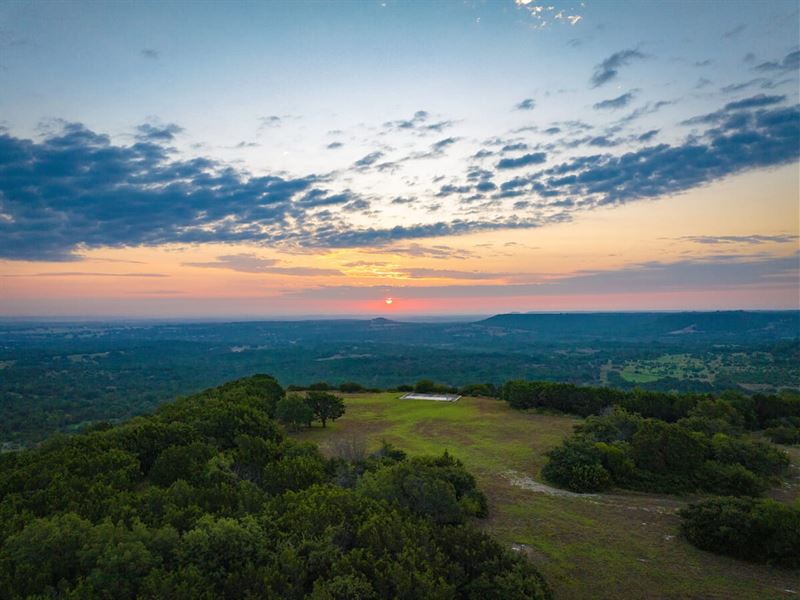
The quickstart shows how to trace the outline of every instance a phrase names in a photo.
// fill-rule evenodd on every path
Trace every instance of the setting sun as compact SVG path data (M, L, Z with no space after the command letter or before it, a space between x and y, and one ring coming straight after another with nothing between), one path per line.
M393 298L389 297L386 297L384 301L386 305L392 305L393 303Z

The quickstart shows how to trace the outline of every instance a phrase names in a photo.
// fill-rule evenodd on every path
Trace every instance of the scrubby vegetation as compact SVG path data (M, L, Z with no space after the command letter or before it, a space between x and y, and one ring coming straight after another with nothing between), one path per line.
M572 437L551 452L542 473L549 481L578 492L600 491L614 486L669 493L701 491L724 495L758 496L782 475L790 462L785 453L767 443L749 439L744 433L780 423L794 424L800 417L800 397L793 394L747 396L729 391L718 396L693 394L671 394L638 390L626 391L546 382L511 381L504 385L503 396L512 407L556 410L587 417ZM771 439L790 441L794 439L791 427L782 425L765 431Z
M470 524L472 518L486 515L486 500L460 462L450 456L410 458L390 446L356 462L324 458L313 444L290 441L272 418L283 403L283 389L269 376L255 376L164 405L153 414L113 427L104 423L76 436L52 438L38 449L0 455L0 598L143 598L198 599L275 597L286 598L549 598L547 586L531 564L505 550Z
M702 549L750 561L767 563L790 568L800 567L800 504L792 507L768 499L760 500L745 498L718 498L691 505L680 512L683 519L681 527L683 535L693 544Z
M574 435L549 454L549 461L543 469L543 476L552 482L577 492L599 491L615 486L666 493L701 491L726 495L758 496L785 471L789 464L787 455L769 444L738 435L730 421L721 419L719 424L706 417L691 416L674 424L657 419L647 419L618 407L606 416L592 416L577 427Z
M703 492L729 497L695 505L682 512L684 533L689 541L701 548L759 562L796 567L800 548L800 511L769 500L754 500L782 478L791 463L787 454L773 445L750 437L747 432L774 425L764 433L776 442L795 443L793 425L800 415L800 398L790 394L746 396L728 391L721 395L669 394L639 391L627 392L602 388L588 388L565 384L513 381L504 386L504 398L515 408L543 408L575 413L587 418L575 427L575 433L550 452L541 475L550 482L579 493L603 491L613 487L663 493Z
M726 391L717 396L710 394L657 392L638 389L628 391L606 387L579 386L573 384L538 381L511 380L503 386L502 397L515 409L550 409L585 417L600 414L613 406L619 406L639 415L674 422L689 416L705 416L716 419L726 415L713 412L721 410L729 415L735 414L736 425L752 430L761 429L784 423L796 423L795 419L800 419L800 394L789 392L774 395L758 394L747 396L734 391ZM697 412L691 413L696 406L707 401L712 401ZM724 400L726 404L712 404L715 399Z

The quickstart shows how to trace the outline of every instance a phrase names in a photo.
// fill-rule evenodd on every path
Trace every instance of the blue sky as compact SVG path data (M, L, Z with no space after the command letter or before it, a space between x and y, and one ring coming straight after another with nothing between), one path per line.
M20 279L15 303L0 308L13 313L35 294L66 294L56 276L24 286L23 280L58 263L83 264L127 250L131 264L144 262L134 253L180 246L190 269L226 269L233 273L270 274L269 294L337 296L327 288L362 290L440 287L443 296L484 298L498 281L571 277L568 293L580 296L586 272L639 273L656 258L686 274L686 260L701 261L697 272L742 273L741 285L783 280L769 301L779 306L796 305L797 191L799 48L797 2L406 2L200 3L91 3L5 2L0 8L0 255L2 273ZM536 245L537 232L573 224L576 230L607 208L662 201L687 194L694 198L696 228L678 232L694 250L642 251L643 246L608 249L628 261L586 261L573 251L571 263L557 260L566 250L544 232L544 245ZM744 199L738 221L719 231L707 224L716 202L707 198L709 186L755 173L755 189L775 189L771 219L753 223L751 209L765 198ZM470 269L432 262L409 272L408 243L453 248L451 256L427 256L444 262L469 251ZM477 245L526 242L544 249L539 255L519 251L501 265ZM373 256L371 280L350 275L343 265L369 262L357 253ZM701 236L738 239L714 254L715 245L687 241ZM231 268L231 255L261 262L262 271ZM715 254L735 257L715 271L707 266ZM388 269L373 257L398 248ZM150 257L147 269L158 271L168 260ZM648 224L652 238L659 238L658 224ZM520 290L521 298L536 296L535 289ZM586 298L596 298L596 287L586 287ZM295 284L297 276L321 277ZM180 294L200 293L189 284ZM755 268L732 269L730 261ZM743 242L759 235L769 242ZM691 289L702 296L700 280Z

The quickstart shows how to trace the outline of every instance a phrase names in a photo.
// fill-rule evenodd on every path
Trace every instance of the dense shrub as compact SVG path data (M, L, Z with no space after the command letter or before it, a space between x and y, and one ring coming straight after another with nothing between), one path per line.
M201 480L204 474L206 463L216 452L215 448L203 442L194 442L184 445L166 447L158 456L149 474L150 481L157 485L167 487L179 479L194 482Z
M548 454L549 459L542 472L543 477L548 481L577 492L595 492L604 490L610 487L612 483L609 473L603 465L603 451L590 441L582 439L573 439L565 441L562 446L554 449Z
M685 479L702 466L710 452L710 442L704 435L684 429L678 425L654 419L647 419L632 438L631 445L632 457L638 468L665 479Z
M418 457L406 460L365 475L359 483L358 489L367 496L384 500L441 524L452 524L463 523L469 517L484 517L488 512L486 497L477 489L474 478L466 471L460 461L446 453L441 457L436 458Z
M323 599L380 598L549 599L549 590L535 568L472 527L470 519L487 515L486 501L463 466L450 456L409 458L386 443L377 453L354 464L323 457L316 446L290 441L266 412L276 410L284 391L274 389L272 378L261 376L227 384L164 406L149 416L71 437L57 436L38 449L0 456L0 598L12 600L53 598L182 599L301 598ZM337 485L343 467L348 467L348 489Z
M800 417L800 395L795 394L791 395L785 394L771 395L756 394L752 398L758 423L758 427L766 427L772 421L788 418L796 418Z
M587 438L603 442L624 441L629 442L639 430L644 422L643 417L616 406L613 410L602 416L590 416L582 423L575 427L576 432Z
M727 464L740 464L756 474L765 477L782 475L788 468L790 463L788 455L779 449L767 443L749 440L745 438L728 436L723 434L716 434L712 439L712 446L715 460Z
M620 406L646 417L652 417L670 421L675 421L687 415L701 397L690 394L673 394L640 390L626 391L604 387L579 386L574 384L515 380L507 382L503 387L502 397L513 407L518 409L533 408L546 408L579 415L584 417L601 413L613 406Z
M424 379L415 383L413 391L420 393L455 393L457 390L453 387L437 383L432 380Z
M325 382L316 382L308 385L308 390L317 391L328 391L334 389L329 383Z
M742 429L754 430L769 427L789 424L800 427L800 394L784 392L776 395L757 394L751 397L729 390L715 397L708 394L659 392L636 389L628 391L606 387L579 386L574 384L537 381L512 380L505 383L502 388L502 398L516 409L548 408L585 417L604 413L616 405L642 416L672 422L684 419L687 428L711 435L718 432L735 433Z
M776 443L789 445L800 444L800 427L786 426L782 425L780 426L772 427L765 430L764 433L772 442Z
M345 393L355 393L364 391L365 389L362 385L356 382L343 382L338 387L339 391Z
M738 435L714 434L710 436L686 427L686 418L676 423L644 418L617 407L604 416L591 416L575 427L575 434L549 453L549 459L543 470L544 478L577 492L598 491L614 485L627 488L670 493L690 491L705 491L719 494L751 496L760 495L786 471L789 464L788 456L776 447ZM689 419L709 419L717 417L697 415Z
M697 487L720 495L739 496L759 496L766 490L767 486L764 480L740 464L727 464L714 461L706 461L698 471L697 480Z
M500 397L502 390L497 386L491 383L473 383L465 386L459 389L458 393L463 396L482 397Z
M733 403L720 398L711 398L701 400L688 412L688 416L678 421L680 425L686 429L704 434L709 437L718 433L733 434L741 433L747 420L735 407Z
M681 531L691 543L702 549L751 561L768 563L793 568L800 567L800 508L787 506L771 500L761 500L734 498L717 498L689 506L681 511L682 522Z

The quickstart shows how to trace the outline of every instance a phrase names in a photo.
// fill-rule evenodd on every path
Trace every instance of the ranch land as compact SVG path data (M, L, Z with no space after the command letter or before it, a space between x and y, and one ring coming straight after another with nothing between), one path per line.
M450 453L463 461L489 499L491 516L478 524L507 546L526 554L546 577L557 598L583 599L652 598L693 598L746 599L794 598L800 596L800 573L747 563L698 550L679 536L677 510L698 497L659 495L620 491L582 496L543 485L540 472L547 459L545 453L568 436L579 419L568 416L520 412L495 399L464 397L453 403L421 400L398 400L398 393L345 395L346 415L324 428L316 427L296 433L298 438L318 443L325 453L334 455L344 446L365 445L368 452L377 449L384 439L412 455ZM789 485L772 493L780 501L791 502L800 494L800 450L788 447L793 462Z

